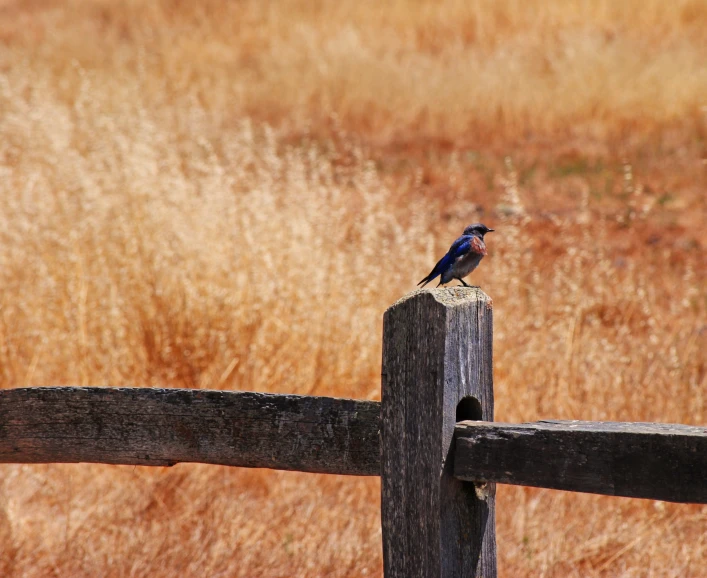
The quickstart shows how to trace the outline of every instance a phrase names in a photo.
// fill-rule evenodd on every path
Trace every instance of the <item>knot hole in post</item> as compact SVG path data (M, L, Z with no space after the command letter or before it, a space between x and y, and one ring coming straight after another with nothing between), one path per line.
M482 420L482 410L480 402L474 396L466 396L459 401L456 408L456 422L469 420L478 421Z
M480 402L474 396L466 396L459 401L456 410L456 422L471 420L472 421L478 421L482 420L482 410ZM488 498L488 488L486 482L473 482L476 498L485 502Z

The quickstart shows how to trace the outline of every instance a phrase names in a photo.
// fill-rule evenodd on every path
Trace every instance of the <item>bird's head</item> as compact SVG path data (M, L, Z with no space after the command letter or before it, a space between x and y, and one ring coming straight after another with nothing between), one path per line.
M489 228L485 225L481 223L476 223L470 225L466 227L463 234L466 235L477 236L483 238L485 234L489 232L493 232L495 230Z

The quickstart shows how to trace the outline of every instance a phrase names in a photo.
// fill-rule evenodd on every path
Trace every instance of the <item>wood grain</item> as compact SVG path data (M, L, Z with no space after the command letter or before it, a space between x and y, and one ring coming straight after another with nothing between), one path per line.
M57 387L0 390L0 463L85 462L160 466L191 462L351 475L379 475L380 403L335 398L225 391L131 388L88 388Z
M467 421L456 425L455 477L466 480L486 481L601 494L679 502L707 503L707 427L652 423L591 422L581 421L545 421L521 424L488 423Z
M450 288L415 291L392 306L384 316L381 437L382 515L384 570L386 578L409 578L496 577L495 526L495 488L493 484L474 485L453 478L453 438L459 401L463 401L459 411L465 416L493 420L492 347L492 304L489 297L476 288Z

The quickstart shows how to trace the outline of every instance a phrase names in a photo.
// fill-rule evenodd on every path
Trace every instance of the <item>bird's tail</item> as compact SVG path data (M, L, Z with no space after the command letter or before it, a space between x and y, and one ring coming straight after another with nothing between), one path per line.
M416 284L422 288L437 277L439 276L439 273L435 273L434 269L432 272ZM441 280L440 283L441 285Z
M447 266L449 266L449 262L450 258L448 253L441 259L439 261L428 275L419 282L418 286L424 287L428 283L432 281L439 276L440 276Z

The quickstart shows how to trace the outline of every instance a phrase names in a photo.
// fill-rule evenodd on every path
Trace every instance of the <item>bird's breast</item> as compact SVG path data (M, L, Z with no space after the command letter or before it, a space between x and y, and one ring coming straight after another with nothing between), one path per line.
M473 271L478 265L483 257L484 256L474 253L468 253L457 260L454 265L454 277L464 277Z

